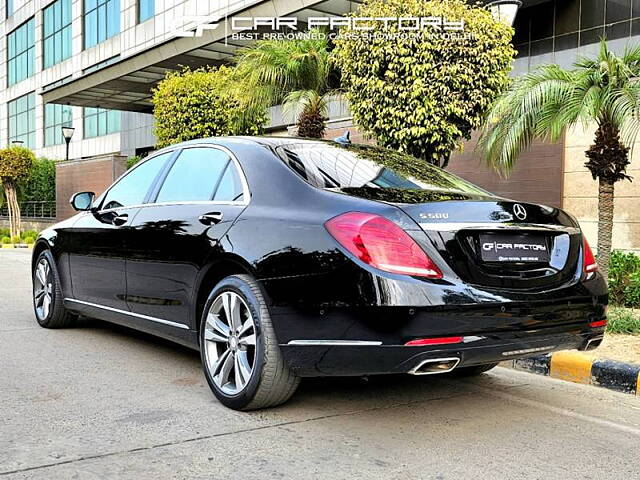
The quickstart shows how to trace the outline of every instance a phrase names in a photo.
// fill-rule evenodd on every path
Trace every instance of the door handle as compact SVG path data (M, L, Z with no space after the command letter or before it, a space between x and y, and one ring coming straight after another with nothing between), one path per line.
M222 219L223 217L223 213L219 212L212 212L205 214L201 215L198 219L202 224L207 225L211 225L219 223Z
M116 226L121 226L125 224L128 220L128 214L121 214L113 218L112 223Z

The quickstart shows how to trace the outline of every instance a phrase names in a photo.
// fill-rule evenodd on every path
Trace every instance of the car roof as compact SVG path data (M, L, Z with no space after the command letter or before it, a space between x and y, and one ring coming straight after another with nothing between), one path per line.
M229 147L235 145L251 145L251 144L274 148L280 146L295 143L324 144L329 142L334 143L327 140L319 139L314 139L286 136L222 136L218 137L211 137L186 141L168 146L158 151L159 152L166 150L184 147L191 145L202 144L208 144L225 146Z

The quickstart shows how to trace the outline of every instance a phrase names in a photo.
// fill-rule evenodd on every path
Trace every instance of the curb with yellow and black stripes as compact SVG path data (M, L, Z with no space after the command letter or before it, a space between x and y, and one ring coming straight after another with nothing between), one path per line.
M513 368L524 370L572 382L593 385L640 396L640 365L602 359L597 359L579 352L567 351L560 352L528 358L513 360Z

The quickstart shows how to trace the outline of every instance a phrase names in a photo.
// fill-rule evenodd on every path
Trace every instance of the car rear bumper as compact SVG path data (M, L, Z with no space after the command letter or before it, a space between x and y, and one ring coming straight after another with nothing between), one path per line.
M276 335L286 360L294 372L301 376L360 375L409 372L421 362L431 358L460 358L457 368L499 362L558 350L585 348L588 342L602 337L605 328L590 325L606 319L607 292L606 283L599 273L590 279L547 291L492 289L458 283L420 281L412 278L363 274L354 277L345 272L343 277L322 275L262 280L263 285L270 300L270 312ZM464 337L464 342L449 345L407 346L407 342L429 337Z
M448 359L460 359L455 368L493 363L546 353L559 350L595 348L604 335L604 328L594 328L574 326L563 330L551 329L546 332L520 332L508 334L497 334L481 337L466 336L464 342L459 344L430 346L376 345L353 341L337 341L327 344L327 339L314 344L312 340L288 343L280 345L285 359L294 373L300 376L349 376L403 373L426 373L414 371L427 360Z

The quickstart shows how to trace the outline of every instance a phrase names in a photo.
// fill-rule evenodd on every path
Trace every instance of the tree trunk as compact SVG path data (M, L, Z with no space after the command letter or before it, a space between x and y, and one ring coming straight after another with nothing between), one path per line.
M612 233L614 210L614 186L615 182L630 178L626 173L626 169L629 164L629 148L623 145L620 139L619 128L606 121L601 121L595 134L594 143L585 153L589 160L584 164L599 183L598 206L598 241L597 262L600 270L604 277L608 278L609 266L612 242Z
M10 230L10 235L12 238L19 235L21 230L21 223L20 208L17 199L17 195L15 183L6 179L3 183L8 210Z
M325 129L324 117L322 116L320 112L314 111L304 111L299 115L297 124L298 128L298 136L310 138L323 138Z
M609 266L612 242L612 232L614 209L614 183L610 182L603 178L599 178L598 211L598 232L597 261L599 269L604 277L608 279Z

